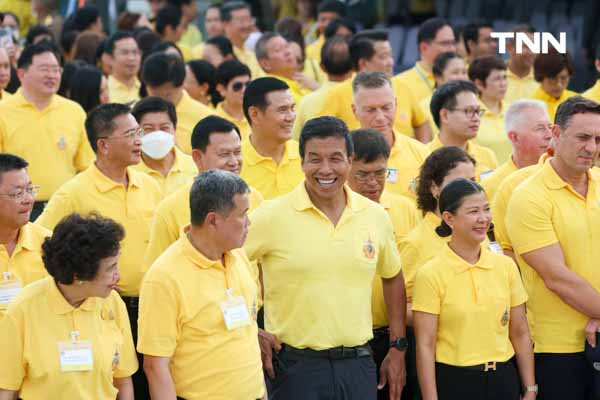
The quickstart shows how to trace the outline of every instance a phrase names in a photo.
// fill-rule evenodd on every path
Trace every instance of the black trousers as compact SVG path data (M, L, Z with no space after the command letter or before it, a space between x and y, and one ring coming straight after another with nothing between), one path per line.
M418 400L421 398L418 381L416 365L416 345L414 331L412 327L406 327L406 335L408 343L408 348L406 352L406 367L407 379L405 388L403 390L401 400ZM369 343L373 351L373 356L377 369L377 382L380 378L380 371L381 365L389 349L389 333L377 335L374 331L374 338ZM389 400L389 387L386 385L382 390L378 390L377 400Z
M488 371L488 372L472 370L463 367L459 367L438 363L436 363L436 380L438 396L439 400L520 400L520 381L515 364L511 362L498 364L496 371ZM562 399L564 400L571 399L570 396Z
M137 400L150 400L149 388L147 379L143 370L143 355L137 352L139 367L135 374L132 376L135 398ZM128 313L135 348L137 348L137 342L138 332L137 325L139 309L139 297L122 297L123 301L125 302Z
M270 387L269 400L376 400L376 367L372 357L352 358L336 360L321 358L312 358L290 353L284 346L274 360L276 375L274 381L268 378Z
M579 353L535 353L535 369L536 381L539 386L538 400L561 400L565 399L574 400L596 400L600 398L594 394L593 380L594 378L594 368L587 363L583 352Z

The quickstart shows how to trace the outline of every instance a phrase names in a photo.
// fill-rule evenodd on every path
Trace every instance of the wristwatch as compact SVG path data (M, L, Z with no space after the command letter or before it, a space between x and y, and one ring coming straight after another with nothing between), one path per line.
M538 392L538 386L537 384L533 384L535 385L527 386L525 388L525 393L534 392L537 396Z
M398 350L403 351L407 349L408 345L406 338L399 338L393 341L390 341L389 346L390 348L394 348Z

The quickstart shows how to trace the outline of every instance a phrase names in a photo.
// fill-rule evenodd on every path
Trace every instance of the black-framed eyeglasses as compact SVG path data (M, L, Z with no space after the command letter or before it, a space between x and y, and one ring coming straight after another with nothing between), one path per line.
M485 110L479 107L468 107L466 108L458 108L450 109L450 111L458 111L463 112L466 118L471 119L476 116L480 118L485 114Z
M361 183L367 183L372 176L376 181L382 181L386 179L389 175L389 170L387 169L383 169L381 170L370 172L358 171L358 172L354 174L355 180Z

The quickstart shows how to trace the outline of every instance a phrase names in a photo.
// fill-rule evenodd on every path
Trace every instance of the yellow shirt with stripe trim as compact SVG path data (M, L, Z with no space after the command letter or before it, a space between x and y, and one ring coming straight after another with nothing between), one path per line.
M34 104L27 101L20 88L13 97L0 101L0 152L15 154L23 158L29 162L28 173L33 183L41 187L36 201L47 201L60 186L81 171L87 168L95 157L88 140L84 125L86 114L79 104L58 95L52 96L51 102L45 109L40 111Z
M435 81L432 73L427 72L422 66L420 62L416 62L414 67L406 71L400 73L393 78L393 81L402 83L407 86L413 97L417 105L425 98L433 94L435 85Z
M585 198L578 193L555 172L550 159L544 163L541 169L519 186L509 200L506 218L506 228L521 270L525 287L532 295L527 305L528 317L534 343L534 351L538 353L574 353L584 351L585 338L584 330L589 318L570 306L548 288L538 273L524 261L521 255L558 243L564 256L566 267L589 283L596 291L600 291L600 271L597 266L600 255L600 223L600 176L588 171L588 192Z
M88 169L63 185L53 196L35 223L52 230L63 217L75 212L86 215L92 212L96 212L105 217L111 218L122 225L127 235L121 243L121 255L119 261L119 268L121 277L117 285L120 294L124 296L137 296L142 275L140 266L149 240L150 226L155 209L162 197L160 189L154 179L131 168L127 168L129 183L127 188L103 174L93 163Z
M504 130L504 115L506 108L506 102L501 102L501 111L497 114L494 113L479 99L480 108L485 112L481 118L479 129L477 135L472 142L485 147L493 151L498 161L502 164L509 159L512 152L512 145Z
M527 76L521 78L515 74L507 67L507 79L508 83L507 90L504 100L505 104L509 106L513 103L519 100L529 98L535 91L539 85L539 83L535 81L533 74L533 67Z
M141 82L135 77L135 82L133 87L128 87L124 84L116 79L113 75L109 75L107 81L108 82L109 100L112 103L118 103L125 104L130 106L134 103L140 100L139 90L140 92Z
M511 174L518 170L512 159L512 157L508 157L510 158L501 165L492 173L483 179L481 183L486 193L488 200L491 204L498 189L501 183Z
M297 348L308 348L319 350L342 346L355 346L362 345L372 338L372 312L371 308L372 284L375 272L384 278L393 278L400 272L400 262L391 221L383 207L345 187L346 206L336 226L311 202L303 181L291 193L273 200L263 202L259 208L253 212L245 249L251 261L259 261L262 267L264 291L265 329L276 336L281 342Z
M3 352L0 367L0 385L3 389L19 391L22 399L116 399L118 390L113 383L113 378L124 378L133 375L138 366L128 315L125 305L116 291L112 291L107 298L89 297L77 309L70 305L60 292L53 278L48 276L27 286L8 308L5 318L0 323L0 345ZM58 342L71 340L70 333L73 329L79 332L78 341L92 341L93 370L84 372L61 372Z
M169 367L177 395L189 399L221 398L226 399L259 399L265 394L260 350L257 338L258 332L255 320L256 316L257 287L251 276L249 262L242 249L233 250L224 254L224 262L210 260L193 247L187 236L183 235L154 263L144 278L141 290L137 349L141 353L153 356L170 358ZM233 297L242 296L251 320L250 324L233 330L227 330L220 303L228 299L227 289L231 289Z
M578 94L578 93L565 89L559 98L557 99L547 93L543 90L541 86L538 87L529 98L542 101L546 104L551 122L554 122L555 115L559 105L567 99L574 96Z
M173 151L175 155L174 162L166 177L159 172L146 165L143 159L136 165L133 168L148 175L154 179L159 186L162 192L163 198L173 193L182 186L191 181L197 174L197 168L191 156L185 154L180 150L174 146Z
M177 121L176 134L176 144L184 153L189 155L192 151L191 142L191 137L194 127L201 119L214 114L214 110L207 106L191 98L187 92L183 90L181 99L176 106Z
M237 126L240 131L242 140L247 139L251 133L251 127L248 121L244 116L240 121L225 111L223 107L223 101L217 104L214 112L216 115L228 120Z
M394 130L394 142L390 150L390 156L388 162L388 176L386 180L386 190L390 192L406 196L413 199L417 198L414 188L414 184L419 174L422 164L430 153L427 146L416 140L400 134Z
M265 199L271 199L286 194L295 188L304 178L304 174L301 167L301 160L298 148L298 143L293 140L288 140L285 145L285 149L279 165L272 158L263 156L258 153L252 144L250 138L242 142L242 153L244 164L240 176L250 186L256 188Z

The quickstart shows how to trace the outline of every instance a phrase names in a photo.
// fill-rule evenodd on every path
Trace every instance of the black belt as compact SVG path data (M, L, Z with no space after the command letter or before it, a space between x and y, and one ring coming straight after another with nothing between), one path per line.
M484 372L491 372L509 365L512 361L501 362L491 361L486 363L470 366L456 366L440 363L436 363L438 364L455 368L459 368L468 370Z
M139 297L131 297L121 296L121 298L124 302L129 308L138 308L139 304Z
M300 349L284 344L283 347L286 352L308 358L317 358L333 360L350 359L368 357L372 356L371 349L368 345L364 345L352 347L347 347L343 346L322 350L315 350L308 348L304 349Z

